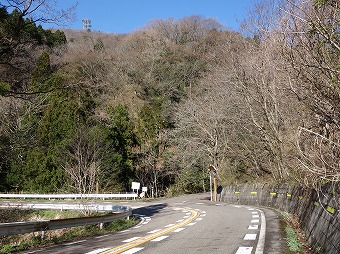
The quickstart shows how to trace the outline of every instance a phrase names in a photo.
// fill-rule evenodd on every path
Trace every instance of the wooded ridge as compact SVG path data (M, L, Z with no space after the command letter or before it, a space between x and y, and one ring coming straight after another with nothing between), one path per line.
M336 0L263 0L254 5L240 32L230 31L213 19L195 16L178 19L153 20L140 30L125 34L106 34L92 31L46 30L31 17L32 12L44 7L13 5L19 1L8 0L13 6L0 5L0 191L19 191L37 193L96 193L130 191L132 180L154 190L155 196L206 191L209 187L208 166L212 164L217 168L220 184L252 182L296 182L314 188L328 182L339 182L339 130L340 108L339 84L340 68L340 3ZM44 21L52 18L45 12L45 16L37 19Z

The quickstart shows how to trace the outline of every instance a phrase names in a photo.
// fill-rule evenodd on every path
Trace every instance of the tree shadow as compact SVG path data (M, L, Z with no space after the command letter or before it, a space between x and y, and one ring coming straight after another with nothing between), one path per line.
M163 209L169 205L167 203L163 203L161 204L152 205L138 208L132 210L132 213L136 215L138 214L139 215L152 216L158 213Z

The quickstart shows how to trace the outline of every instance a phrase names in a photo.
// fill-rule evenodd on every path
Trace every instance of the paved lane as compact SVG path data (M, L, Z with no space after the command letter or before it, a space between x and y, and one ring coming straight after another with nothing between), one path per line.
M228 204L209 202L209 194L196 194L150 202L122 204L134 207L133 213L141 219L141 223L133 228L118 233L101 236L32 251L22 253L77 253L98 254L121 253L128 254L137 253L160 254L184 253L188 254L195 253L254 254L269 253L273 254L282 252L283 245L279 235L277 218L274 212L253 207L232 205ZM271 235L265 242L265 224L270 225ZM269 214L269 220L265 219L265 214Z
M261 212L249 207L226 205L222 204L220 205L210 204L210 202L186 202L181 205L177 202L176 206L179 207L183 206L198 210L201 214L194 222L182 228L181 232L173 232L169 234L161 242L152 242L142 245L138 253L148 253L152 254L161 253L215 253L255 253L256 247L258 243L261 227Z

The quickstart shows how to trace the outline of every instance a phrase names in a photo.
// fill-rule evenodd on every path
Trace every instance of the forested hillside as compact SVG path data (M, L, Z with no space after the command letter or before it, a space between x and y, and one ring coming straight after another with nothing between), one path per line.
M326 182L340 180L339 158L340 80L340 3L336 0L283 1L265 0L256 4L243 24L243 32L230 31L213 19L195 16L180 19L152 20L142 29L126 34L107 34L89 31L57 30L45 30L19 6L10 12L7 6L0 4L0 191L51 192L76 192L85 193L130 191L131 182L136 181L154 190L156 196L170 194L206 191L209 186L208 165L215 165L221 184L248 182L297 182L316 187Z

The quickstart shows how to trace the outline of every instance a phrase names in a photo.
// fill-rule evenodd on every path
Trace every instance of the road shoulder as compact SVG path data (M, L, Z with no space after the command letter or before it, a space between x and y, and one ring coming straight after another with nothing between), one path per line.
M261 210L265 213L266 221L266 238L264 252L266 254L282 254L287 248L286 240L285 239L283 229L280 225L282 223L280 223L282 219L280 214L276 211L272 209L268 208L263 208L262 206Z

